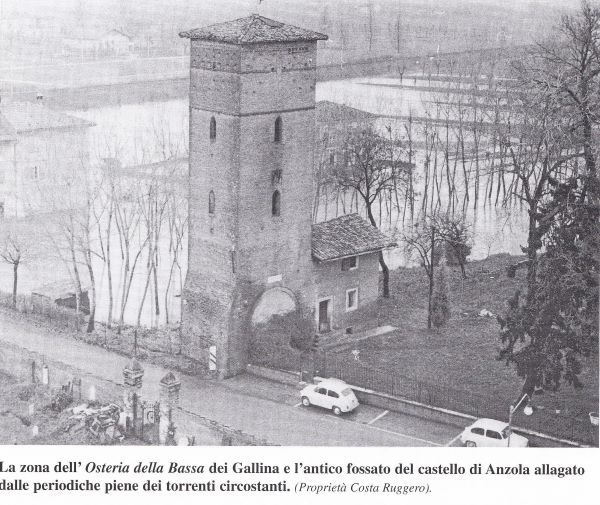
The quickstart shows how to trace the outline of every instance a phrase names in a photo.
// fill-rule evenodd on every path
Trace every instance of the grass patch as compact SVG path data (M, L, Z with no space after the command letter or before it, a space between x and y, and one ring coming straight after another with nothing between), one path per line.
M468 263L467 268L467 279L462 279L459 268L447 267L451 307L451 318L447 326L440 329L427 330L427 278L422 268L402 268L391 272L391 298L381 300L367 315L371 325L391 324L399 329L392 334L358 343L361 362L369 367L457 389L471 391L476 395L490 397L508 405L516 399L521 391L522 381L516 374L515 369L496 359L500 348L499 325L494 317L482 317L478 314L484 309L494 314L502 314L506 309L506 301L516 290L525 288L525 270L519 270L514 278L507 278L506 267L520 259L510 255L496 255L485 260ZM581 415L598 410L598 355L584 361L581 378L586 386L580 391L564 383L558 392L545 392L535 397L534 404L569 415Z

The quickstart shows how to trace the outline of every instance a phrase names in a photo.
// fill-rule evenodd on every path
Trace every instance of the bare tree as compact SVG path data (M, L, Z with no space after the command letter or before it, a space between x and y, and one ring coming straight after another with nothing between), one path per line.
M538 93L543 92L552 96L556 106L564 117L570 118L569 125L570 140L577 146L580 155L584 162L588 182L595 186L596 182L598 148L595 130L600 122L600 5L594 4L588 0L582 0L579 13L563 16L559 25L557 36L551 42L539 44L531 59L525 60L519 68L519 74L522 80ZM595 202L598 203L600 196L600 188L593 187ZM586 198L588 191L584 191L582 197Z
M341 158L335 165L333 171L336 183L340 189L355 191L361 197L366 215L372 226L378 227L374 214L374 205L381 199L398 191L402 191L408 178L408 173L413 168L401 159L402 148L398 140L392 138L391 128L389 129L390 139L385 138L375 132L371 127L361 132L351 132L345 140L342 150ZM389 269L384 259L382 251L379 255L379 263L383 273L383 297L389 297Z
M169 237L169 251L171 255L171 264L167 283L164 295L165 317L165 322L169 324L169 299L174 270L177 269L179 281L180 297L180 316L183 311L183 298L180 293L183 288L183 273L181 255L183 251L185 239L187 235L188 211L187 198L182 197L182 191L171 191L169 200L166 211Z
M402 236L409 254L416 253L428 278L428 312L427 327L431 330L432 322L432 306L435 283L435 268L445 250L451 248L464 257L463 263L470 249L466 232L467 226L461 218L437 214L423 216L420 220L415 223L411 230ZM464 267L461 263L461 267L464 276ZM457 230L462 230L458 235Z
M140 186L139 181L129 178L119 177L116 192L117 196L114 201L115 221L118 233L121 261L120 288L119 317L117 331L120 335L124 322L124 317L135 272L139 259L147 244L148 239L147 235L142 241L138 239L141 221L141 213L138 207Z
M521 248L527 256L527 267L528 297L533 297L535 293L537 256L542 246L542 239L548 228L551 218L547 216L542 216L541 209L551 192L550 183L556 179L564 179L573 168L571 163L578 155L572 146L568 117L564 116L557 104L554 95L544 90L535 91L528 87L513 90L510 105L512 117L499 130L500 140L503 144L510 162L507 172L513 176L508 192L509 196L516 199L526 206L528 217L528 230L527 245Z
M2 237L2 248L0 251L0 258L8 264L12 266L13 274L12 301L12 306L16 309L17 301L18 279L18 274L19 266L28 258L30 249L30 244L29 240L13 226L6 230Z

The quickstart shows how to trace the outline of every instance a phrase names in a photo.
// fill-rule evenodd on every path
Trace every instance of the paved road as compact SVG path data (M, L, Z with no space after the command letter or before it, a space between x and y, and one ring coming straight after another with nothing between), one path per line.
M303 407L299 401L299 388L272 382L245 374L225 381L214 381L178 374L182 384L180 399L181 408L188 412L202 415L278 445L357 446L441 446L454 443L459 431L456 427L363 405L353 413L339 417L316 407ZM48 334L41 329L0 310L0 349L4 341L44 355L50 359L74 367L99 378L121 383L123 369L128 359L105 350L55 333ZM160 379L169 371L159 366L143 363L145 371L142 398L157 399Z

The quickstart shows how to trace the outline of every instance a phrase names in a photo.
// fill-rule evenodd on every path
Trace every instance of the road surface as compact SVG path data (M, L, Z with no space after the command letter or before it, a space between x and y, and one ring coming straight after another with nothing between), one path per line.
M455 445L460 429L453 426L362 404L355 412L338 417L318 407L305 407L300 404L299 387L285 385L245 374L223 381L208 380L176 373L181 382L180 408L190 415L198 414L253 435L276 445L307 446L436 446ZM128 362L127 358L103 349L53 332L49 333L9 312L0 309L0 351L4 341L41 354L50 360L61 363L101 380L122 383L122 370ZM144 372L142 398L154 401L159 397L159 381L170 370L143 362ZM4 363L5 369L11 365Z

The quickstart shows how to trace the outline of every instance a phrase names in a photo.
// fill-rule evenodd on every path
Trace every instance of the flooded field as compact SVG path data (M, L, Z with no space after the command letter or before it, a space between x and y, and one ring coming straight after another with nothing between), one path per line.
M90 132L90 148L93 159L118 158L124 166L145 164L173 158L183 158L188 156L188 99L177 99L160 102L145 102L140 104L65 111L96 123ZM327 100L351 106L386 117L378 120L379 127L389 126L400 130L402 120L396 116L421 117L429 113L433 103L446 93L443 89L444 84L430 82L425 79L406 77L402 80L386 78L366 78L322 82L317 85L317 100ZM472 259L481 259L496 253L519 254L527 232L523 209L493 205L483 199L475 205L471 202L465 209L465 217L473 233ZM387 254L391 267L415 265L415 260L405 255L400 238L411 226L410 218L403 209L395 208L388 212L383 205L375 212L383 230L398 237L399 247ZM316 213L317 220L330 219L356 208L352 195L328 194L320 199ZM146 279L146 258L142 258L133 279L125 321L129 323L135 322ZM55 268L50 271L41 264L22 265L20 284L25 293L39 285L41 279L63 276ZM172 271L167 244L168 238L164 236L161 243L158 279L160 304L164 304L164 292ZM108 307L106 267L98 261L98 320L106 319ZM177 271L169 288L170 321L176 321L179 317L181 287ZM142 319L143 324L164 323L164 309L157 321L153 315L152 296L147 292ZM111 256L113 277L118 280L121 259L116 238ZM11 277L8 265L2 265L2 290L10 291ZM423 152L417 149L414 155L415 173L422 171L425 161ZM419 208L423 190L417 179L415 208ZM441 209L445 204L443 187L440 193Z

